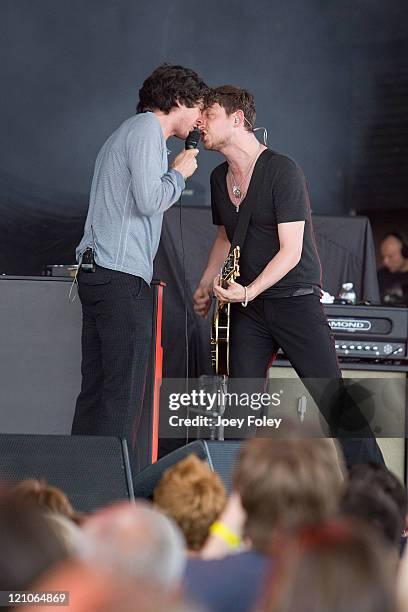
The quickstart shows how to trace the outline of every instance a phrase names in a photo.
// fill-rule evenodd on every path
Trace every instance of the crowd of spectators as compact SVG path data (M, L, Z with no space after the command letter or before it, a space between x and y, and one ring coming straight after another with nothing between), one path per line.
M1 592L55 593L61 591L70 599L67 609L77 612L230 612L408 612L408 561L404 550L407 507L407 496L405 486L385 467L374 463L354 466L350 472L345 469L337 444L330 439L287 439L255 438L242 444L233 475L233 493L228 497L220 478L205 463L192 454L167 470L155 490L153 502L142 500L119 502L85 515L77 513L63 492L45 482L29 480L2 489L0 506ZM54 609L49 601L28 602L23 609L37 611Z

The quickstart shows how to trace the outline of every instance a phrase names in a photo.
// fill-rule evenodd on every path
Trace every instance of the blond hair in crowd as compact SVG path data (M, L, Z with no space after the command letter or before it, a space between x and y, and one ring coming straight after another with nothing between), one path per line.
M207 538L210 525L218 518L225 506L227 500L225 489L218 475L210 469L207 463L201 460L196 455L192 454L167 470L154 491L154 503L177 523L184 535L188 550L197 552L201 549Z

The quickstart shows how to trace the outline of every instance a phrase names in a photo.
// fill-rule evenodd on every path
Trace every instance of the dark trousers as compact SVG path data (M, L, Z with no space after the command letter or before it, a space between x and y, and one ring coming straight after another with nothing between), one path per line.
M80 272L78 276L79 294L82 305L83 316L82 339L82 382L81 391L77 399L71 434L115 436L126 439L132 468L137 469L137 439L143 404L152 333L152 300L150 288L142 278L97 266L95 272Z
M245 308L240 304L232 305L230 348L230 377L234 379L263 379L279 348L283 350L297 374L304 382L328 424L331 435L338 437L348 465L370 461L385 462L369 426L365 421L357 406L350 406L350 398L342 389L341 372L339 367L332 334L318 296L311 294L302 296L271 299L256 299ZM356 420L361 438L352 438ZM330 394L326 393L330 382L331 387Z

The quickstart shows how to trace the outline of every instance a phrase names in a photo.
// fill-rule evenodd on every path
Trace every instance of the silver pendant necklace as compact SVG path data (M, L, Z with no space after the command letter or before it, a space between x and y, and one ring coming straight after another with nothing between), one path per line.
M234 184L232 187L232 191L234 196L238 199L240 199L242 194L240 187L238 185Z
M235 199L237 200L241 200L242 195L243 191L242 188L244 184L248 174L246 175L241 183L242 184L238 184L231 169L230 168L231 183L231 187L232 193ZM236 210L237 214L239 212L239 208L240 202L236 202L234 203Z
M239 212L240 202L243 192L243 187L251 172L253 168L258 157L259 151L262 145L259 142L259 146L248 170L245 174L243 179L240 184L236 181L233 172L230 166L229 168L231 180L230 183L233 196L237 201L233 203L235 207L237 213Z
M234 184L233 185L231 181L231 186L233 195L236 200L240 200L242 196L242 192L240 187L238 185ZM235 209L236 213L239 213L239 210L240 202L235 201L237 202L233 202Z

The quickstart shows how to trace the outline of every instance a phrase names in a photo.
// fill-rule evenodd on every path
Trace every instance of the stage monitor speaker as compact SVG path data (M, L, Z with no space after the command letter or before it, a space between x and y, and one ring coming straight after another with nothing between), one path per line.
M364 369L364 364L359 364L358 369L348 369L346 363L341 364L343 378L352 379L359 379L366 392L367 398L372 397L370 380L382 379L387 388L387 396L391 399L389 407L391 411L388 418L393 419L397 425L393 425L392 430L396 431L400 426L400 437L386 437L376 436L387 466L404 483L406 478L405 469L405 416L407 404L406 385L406 372L388 369L378 370ZM286 400L282 404L282 415L273 407L273 416L278 416L284 418L288 417L295 422L300 419L314 427L319 422L320 413L315 403L292 367L288 366L275 365L268 371L269 381L269 389L272 393L273 380L278 378L281 391L283 389ZM303 415L299 409L299 403L302 398L307 409ZM381 407L381 402L376 407L378 415ZM287 397L294 398L292 402L287 401Z
M135 497L151 499L155 488L166 469L176 464L191 454L195 454L201 459L206 461L212 470L218 473L229 494L232 488L232 474L233 468L240 445L240 442L234 441L216 441L196 440L170 453L138 474L133 480L133 485Z
M43 479L49 484L59 487L67 496L76 510L82 512L92 511L115 501L125 499L134 499L126 442L112 437L83 436L23 435L0 434L0 477L3 482L16 483L28 478Z

